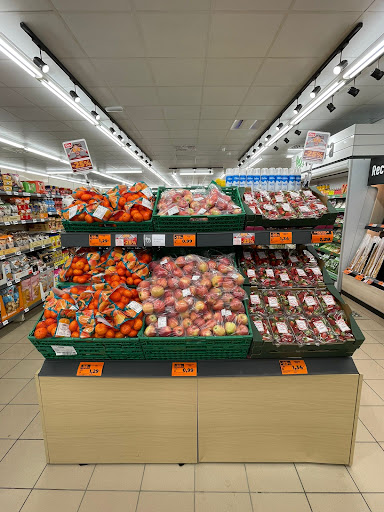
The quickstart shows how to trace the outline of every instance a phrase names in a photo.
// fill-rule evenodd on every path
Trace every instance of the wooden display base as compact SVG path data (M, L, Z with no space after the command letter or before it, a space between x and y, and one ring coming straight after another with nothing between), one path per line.
M308 375L281 375L279 360L202 361L198 363L197 377L171 377L171 361L105 361L102 375L98 377L76 377L79 361L46 361L36 378L42 414L47 463L161 463L226 462L309 462L347 464L352 462L362 379L358 373L351 358L305 359Z

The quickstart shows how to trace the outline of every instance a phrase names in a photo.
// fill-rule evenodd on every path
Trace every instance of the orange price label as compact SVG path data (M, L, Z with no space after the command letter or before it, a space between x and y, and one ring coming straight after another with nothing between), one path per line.
M195 247L196 245L196 235L194 234L174 234L173 239L174 244L173 242L174 247Z
M307 374L308 374L307 368L305 362L302 360L279 360L282 375Z
M197 376L197 363L195 362L173 362L172 365L172 376Z
M347 275L351 273L353 271L350 269L346 269L342 272Z
M271 245L278 244L291 244L292 242L292 232L271 232L270 235L270 243Z
M319 243L332 242L333 240L333 231L331 230L326 230L324 231L313 231L311 241L316 244Z
M90 234L89 237L89 246L111 246L111 235L109 234Z
M364 276L360 274L360 275L355 276L355 279L361 281L364 279Z
M101 376L103 370L104 362L81 362L78 367L77 374L75 375L80 376Z

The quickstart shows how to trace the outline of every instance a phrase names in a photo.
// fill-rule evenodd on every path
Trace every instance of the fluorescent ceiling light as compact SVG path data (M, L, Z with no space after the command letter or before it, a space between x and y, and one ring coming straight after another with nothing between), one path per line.
M344 71L343 78L345 79L349 79L353 78L357 75L364 69L380 57L384 52L384 36L382 36L374 43L359 57Z
M57 174L73 174L73 171L51 171L47 170L48 174L53 176Z
M253 160L252 165L255 165L256 164L262 160L261 156L260 158L257 158L254 162Z
M107 169L106 174L110 175L111 174L139 174L143 172L141 169L132 169L130 170L118 170L114 171L108 170Z
M213 173L213 171L201 171L195 170L197 171L180 171L180 176L198 175L212 175Z
M13 146L17 148L24 149L24 147L23 145L9 140L4 138L0 137L0 143L4 143Z
M280 129L279 129L278 133L266 142L265 146L268 147L272 145L292 128L292 126L293 125L289 124L284 127Z
M103 133L111 140L116 144L121 147L123 147L123 144L111 133L109 129L102 125L97 125L97 128Z
M175 181L176 182L178 186L182 187L182 184L179 179L176 173L173 173L172 176Z
M20 173L35 174L33 175L43 176L47 178L49 178L49 175L45 173L42 173L37 171L33 171L17 168L10 166L6 164L1 164L0 162L0 168L2 168L6 170L9 170L14 171Z
M57 161L61 161L60 158L54 156L39 150L31 147L25 147L24 149L27 151L38 155L47 158Z
M109 174L107 178L110 180L115 181L121 184L132 185L132 182L129 182L120 178L116 178L110 175ZM91 173L96 174L104 178L106 178L105 174L95 170L92 170Z
M6 55L14 62L18 65L31 76L37 79L44 77L41 70L20 50L7 38L0 32L0 51Z

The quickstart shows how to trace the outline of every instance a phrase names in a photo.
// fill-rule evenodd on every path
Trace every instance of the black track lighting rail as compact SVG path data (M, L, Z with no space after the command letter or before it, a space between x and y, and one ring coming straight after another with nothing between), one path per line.
M283 115L288 108L294 103L307 88L311 83L315 81L334 58L345 49L353 37L360 31L363 26L363 22L359 22L349 33L316 71L312 75L302 87L279 113L273 120L268 127L262 132L264 133L268 132L274 125ZM245 156L256 141L254 141L242 155L239 159L240 162Z
M92 102L101 111L107 116L111 123L115 125L122 133L128 133L120 125L110 114L79 81L55 55L41 40L29 27L25 22L21 22L20 27L30 36L32 40L39 49L50 57L61 70L68 76L75 86L84 92ZM127 134L129 138L142 153L146 154L134 140L131 136Z

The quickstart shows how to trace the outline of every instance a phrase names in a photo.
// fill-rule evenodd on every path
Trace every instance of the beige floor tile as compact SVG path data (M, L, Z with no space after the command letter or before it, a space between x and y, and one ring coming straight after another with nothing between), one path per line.
M7 343L8 344L0 344L0 359L2 358L2 354L6 351L14 346L15 345L11 344ZM19 357L15 358L18 359L22 359Z
M254 464L246 464L246 469L248 478L249 486L251 492L304 492L296 470L293 464L289 463L284 464L268 463L256 463Z
M81 504L79 512L135 512L138 499L138 492L126 491L127 492L119 491L87 491Z
M381 337L381 331L363 331L364 337L365 339L362 345L363 350L365 346L369 344L380 344L380 342L377 338L376 340L376 334L379 334Z
M370 360L355 360L355 364L359 372L363 375L365 380L372 379L384 379L384 368L379 365L376 361Z
M19 338L20 339L26 336L30 333L36 322L32 320L27 320L29 321L26 321L14 323L15 327L15 332Z
M364 493L363 495L371 511L372 512L382 512L384 509L384 493Z
M378 343L375 344L371 343L373 344L368 344L364 347L363 351L371 357L371 358L375 360L380 359L384 359L384 344Z
M44 439L41 420L40 413L39 413L28 426L25 430L20 437L20 439Z
M132 491L136 490L140 490L141 483L144 469L144 465L140 464L98 464L96 466L89 484L88 490L128 490Z
M16 343L16 344L7 349L6 351L0 354L0 359L22 359L28 355L33 349L33 348L32 344L25 344L27 343L20 344Z
M71 491L49 490L33 490L29 496L23 507L22 512L77 512L83 496L83 491Z
M289 512L311 512L307 499L304 493L252 493L251 496L253 508L253 512L276 512L280 511Z
M23 332L19 332L17 328L15 328L15 324L9 326L10 330L9 332L5 333L4 332L0 338L0 344L6 343L13 344L17 342L23 337L24 337L24 333Z
M360 328L361 329L369 331L378 331L383 330L383 326L376 321L371 319L365 319L367 320L361 319L356 319L358 324Z
M367 381L364 381L362 386L361 399L360 405L362 406L373 405L384 405L384 402L381 398L367 383ZM383 382L384 384L384 379Z
M0 378L0 404L7 404L29 383L30 379L10 379Z
M44 361L45 358L42 355L36 348L33 348L32 352L25 357L25 360L37 360Z
M307 495L313 512L370 512L361 494L357 493L350 494L322 493L313 494L309 493Z
M185 492L144 492L140 494L136 512L169 512L173 511L182 512L194 512L194 494Z
M195 512L252 512L252 507L249 493L201 493L197 492L195 496Z
M384 331L372 331L368 330L367 333L370 337L371 337L376 341L380 343L384 343Z
M8 372L5 376L5 378L33 378L37 371L41 369L42 363L40 360L22 360Z
M146 464L142 481L141 490L150 491L194 491L194 465L188 465L180 466L177 464Z
M384 452L377 443L357 443L355 446L353 464L347 468L357 486L361 492L384 492L384 483L383 472L377 470L384 467Z
M37 395L35 379L31 379L29 383L17 394L11 402L11 404L38 404L38 397Z
M384 400L384 381L382 380L368 379L370 380L366 380L367 385L370 387Z
M306 492L359 492L346 468L342 465L314 464L295 464L305 491Z
M195 490L208 492L213 491L238 492L248 492L247 476L246 475L244 464L237 464L225 463L221 464L209 463L202 463L195 466Z
M94 465L88 465L84 466L76 465L48 465L45 468L34 488L39 489L61 489L82 490L86 489L94 468Z
M375 442L375 440L368 430L359 419L358 423L356 437L356 442Z
M376 440L380 442L384 442L384 407L380 406L364 406L360 407L359 418Z
M353 357L352 355L353 360L364 359L371 359L371 357L361 348L354 352ZM377 345L381 345L379 344L377 343Z
M18 440L0 463L0 481L2 487L11 488L30 488L34 486L46 464L44 445L43 441L31 440Z
M24 489L0 489L0 510L6 512L19 512L28 495L30 492L30 490Z
M0 438L7 439L17 439L31 422L38 412L39 410L38 406L34 405L7 405L0 413Z
M0 439L0 460L3 458L13 445L15 442L15 440L5 439ZM0 483L0 488L1 486L1 481ZM1 511L1 507L0 509Z
M20 362L20 360L16 360L4 359L5 360L0 360L0 378L4 376L10 370Z

